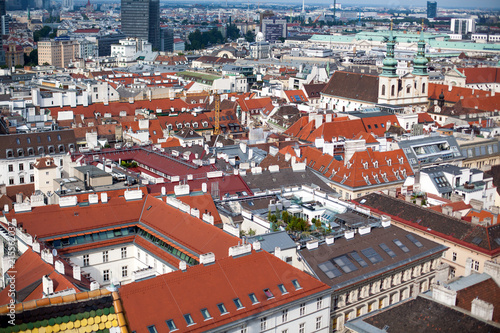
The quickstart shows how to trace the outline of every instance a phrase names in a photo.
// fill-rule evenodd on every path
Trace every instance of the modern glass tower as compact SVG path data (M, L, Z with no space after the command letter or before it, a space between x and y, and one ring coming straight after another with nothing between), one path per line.
M144 39L151 43L154 49L160 49L160 26L159 22L160 14L160 4L159 0L121 0L121 28L126 37L134 37Z
M437 14L437 2L435 1L427 1L427 18L435 18Z

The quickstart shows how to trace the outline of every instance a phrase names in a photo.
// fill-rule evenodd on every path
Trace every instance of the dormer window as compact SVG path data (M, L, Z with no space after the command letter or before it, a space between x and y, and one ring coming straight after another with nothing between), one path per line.
M294 279L293 281L292 279L292 283L296 289L296 290L301 289L302 289L301 285L299 284L298 280Z
M390 159L385 160L387 161L387 165L390 166L392 165L392 160Z
M55 153L55 149L54 146L49 146L48 149L49 154L54 154Z
M374 168L378 168L378 161L374 161L373 164Z
M35 155L34 150L32 147L30 147L27 149L28 153L29 156L33 156Z
M271 293L270 289L267 288L265 289L264 290L265 295L269 298L267 299L274 298L274 296L272 292Z
M38 153L39 155L43 155L45 152L45 148L43 147L38 147Z
M198 128L198 123L196 122L193 123L193 128Z
M364 169L368 169L368 162L363 162L363 165Z
M405 177L407 177L406 169L403 169L402 172L403 177L407 178Z
M58 148L59 153L64 153L64 145L59 145Z
M186 123L185 122L184 127L189 128L190 128L191 123L190 125L190 123Z
M17 151L18 157L23 157L24 155L24 150L22 149L18 149Z
M181 129L182 128L182 124L180 123L179 123L176 125L178 129Z
M11 158L15 157L13 155L13 150L11 149L7 149L6 152L6 156L7 158Z
M404 158L402 157L399 158L399 163L402 164L404 163Z
M367 175L362 177L364 178L364 179L367 185L371 185L371 183L369 179L369 176Z

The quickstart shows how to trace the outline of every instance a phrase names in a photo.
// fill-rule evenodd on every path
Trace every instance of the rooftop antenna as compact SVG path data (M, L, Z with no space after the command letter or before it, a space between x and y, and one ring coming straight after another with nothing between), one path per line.
M302 13L305 13L305 0L303 0L302 9Z

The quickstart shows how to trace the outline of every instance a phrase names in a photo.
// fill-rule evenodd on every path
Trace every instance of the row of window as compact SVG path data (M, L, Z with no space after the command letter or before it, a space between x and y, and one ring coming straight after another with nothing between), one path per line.
M178 328L173 319L170 319L165 321L170 332L177 330ZM268 327L268 318L263 316L260 320L260 330L265 331ZM195 324L191 314L183 314L184 319L188 327ZM206 308L200 310L204 320L214 319ZM221 315L229 314L223 302L217 305ZM299 307L299 314L302 318L306 313L306 303L301 303ZM282 323L288 322L288 309L282 310ZM239 298L232 300L236 306L237 310L244 308ZM321 329L322 325L322 316L316 318L316 330ZM317 310L322 309L322 297L318 297L316 304ZM258 303L254 293L248 295L253 302L252 304ZM305 333L305 323L301 323L299 326L299 332ZM157 328L153 325L148 327L149 332L153 333L157 332ZM244 324L241 329L242 333L247 332L247 328ZM283 333L287 333L288 329L281 332Z
M109 269L103 271L103 281L106 282L110 282L111 274ZM121 269L121 274L122 278L124 278L128 277L128 266L122 266Z
M6 157L9 158L13 158L14 156L14 150L10 149L6 149ZM27 156L35 156L35 150L33 147L29 147L28 149L27 147ZM51 145L46 148L48 149L47 150L48 154L55 154L56 152L56 148ZM38 155L43 155L46 151L45 147L39 146L37 149ZM26 156L24 150L20 148L18 149L17 150L17 155L18 157L22 157ZM64 145L60 144L62 145L58 145L57 150L58 153L65 153L65 149ZM74 149L74 146L71 144L69 145L70 149Z
M51 142L52 140L51 134L46 136L48 142ZM16 142L19 146L21 143L21 138L16 138ZM31 141L31 137L27 137L26 140L27 143L30 144L32 140ZM62 139L60 134L57 134L57 140L59 141L63 140ZM41 137L39 136L36 137L38 143L41 143Z

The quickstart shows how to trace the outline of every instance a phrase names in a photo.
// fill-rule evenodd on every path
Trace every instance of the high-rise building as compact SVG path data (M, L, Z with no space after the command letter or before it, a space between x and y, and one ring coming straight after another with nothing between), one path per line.
M160 48L160 27L159 20L160 14L159 7L160 5L159 0L121 0L121 28L123 33L128 37L134 37L146 40L152 44L153 48L159 50Z
M452 18L451 21L450 26L450 30L455 34L460 34L464 35L470 33L475 33L476 31L475 20L472 18Z
M266 18L261 21L262 30L263 36L264 34L265 41L271 42L275 42L282 38L287 38L287 21L285 18L271 17L270 18Z
M427 1L427 18L435 18L437 14L437 2L435 1Z
M169 52L173 52L174 50L174 39L173 30L169 28L162 28L161 31L161 42L160 51Z
M5 65L6 61L5 56L5 52L3 48L3 45L2 38L0 38L0 65ZM6 4L5 0L0 0L0 17L3 21L6 16Z

